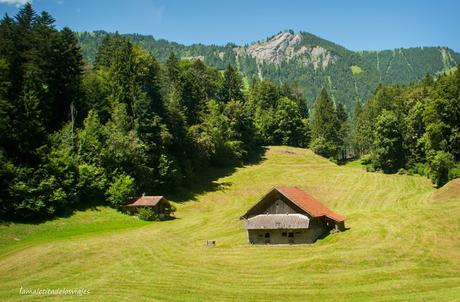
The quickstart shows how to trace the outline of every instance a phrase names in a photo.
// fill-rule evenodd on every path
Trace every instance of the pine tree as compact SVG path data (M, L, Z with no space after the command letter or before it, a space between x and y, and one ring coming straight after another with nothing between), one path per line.
M83 123L83 128L78 131L78 142L77 153L81 161L85 163L90 164L97 166L102 166L102 157L101 157L106 146L107 133L105 127L101 123L98 116L97 112L91 110L88 114Z
M6 79L7 78L10 83L8 89L4 93L4 97L7 98L12 99L12 96L19 91L21 76L20 56L17 47L17 39L15 21L7 15L0 21L0 56L4 61L3 66L1 71L3 75L7 75Z
M245 99L242 91L243 85L242 78L238 71L230 65L228 65L224 73L224 76L220 96L221 101L226 102L233 100L241 101Z
M117 49L122 46L125 40L117 33L112 36L106 34L102 40L101 46L98 49L95 57L94 66L97 69L102 68L109 68L112 64L114 59L114 55Z
M46 71L49 79L48 83L49 89L50 105L51 115L48 128L52 131L61 127L63 123L71 120L72 106L79 111L83 109L83 105L80 101L82 92L81 88L83 64L81 52L75 35L69 28L65 27L58 34L52 46L54 54L51 58L51 61Z
M302 118L300 109L296 103L286 97L283 97L278 100L278 104L273 118L274 118L276 129L273 134L274 136L273 144L278 144L302 147L307 145L307 139L305 136L307 131L304 126L305 125Z
M206 88L199 71L194 68L191 68L181 75L181 89L180 94L181 104L185 107L186 111L187 119L188 123L192 125L199 123L200 119L200 112L205 108L205 104L207 100Z
M227 119L232 135L230 139L243 142L242 143L246 154L253 148L256 143L256 136L253 118L251 114L247 105L241 101L229 101L225 106L223 112Z
M40 56L34 48L35 40L33 29L36 17L36 14L29 1L21 8L15 17L14 36L15 51L17 52L17 57L14 61L14 67L12 66L18 74L14 75L18 77L13 82L14 93L17 95L21 93L24 77L27 71L25 70L36 68L36 66L27 66L30 65L35 65L39 60Z
M401 168L404 162L404 155L401 132L396 115L390 111L384 110L381 115L377 118L375 125L375 139L373 144L372 163L375 169L383 170L386 173L393 173L397 171Z
M362 117L363 110L361 102L358 99L355 104L353 118L352 142L354 156L355 155L360 156L364 154L363 137L362 139L363 133L363 126L362 128L363 120L363 115Z
M338 121L338 123L340 126L339 133L337 141L338 149L338 154L339 160L341 160L347 157L347 152L349 144L349 132L348 115L343 104L342 103L338 103L336 107L336 113Z
M135 79L135 67L133 45L128 41L124 40L119 47L116 48L113 57L113 61L110 67L111 97L114 100L126 105L126 108L128 116L133 117L133 96L139 92Z
M36 81L34 82L35 76L28 76L23 91L19 96L10 114L10 126L7 136L7 141L4 146L7 153L11 158L14 158L14 162L34 166L38 164L39 160L36 149L42 146L46 143L46 130L43 122L42 111L40 105L39 93L37 93Z
M104 168L106 169L108 175L121 172L125 173L134 177L139 184L145 181L152 173L146 166L147 159L144 148L134 129L131 120L128 116L126 105L120 102L115 101L112 103L111 120L106 124L107 132L107 145L102 155Z
M259 83L256 90L254 94L254 101L257 105L257 107L263 109L276 107L276 103L280 96L278 88L272 81L268 80L264 80Z
M27 2L19 11L16 17L16 21L20 29L23 30L31 31L34 25L36 18L36 14L32 7L31 3Z
M82 79L82 96L79 115L82 116L87 116L91 110L94 110L98 115L102 123L106 123L109 119L110 115L110 91L107 68L102 68L100 69L95 69L86 71Z
M340 129L340 123L338 118L332 101L324 88L323 88L314 105L313 110L313 114L311 120L311 147L314 152L328 158L335 158L337 157L339 133Z
M11 123L10 119L11 117L11 113L14 108L14 104L9 100L8 95L9 90L11 86L11 83L9 79L10 76L8 63L4 59L0 58L0 148L4 146L6 142L5 143L4 139L9 136Z
M172 83L177 83L178 79L179 79L180 73L179 61L174 52L171 52L166 62L166 67L169 81Z
M210 159L212 164L219 166L225 166L241 159L244 156L243 141L237 140L233 129L230 127L228 118L223 113L223 109L222 104L214 100L210 100L207 104L206 111L203 118L203 122L200 126L200 134L199 141L204 147Z

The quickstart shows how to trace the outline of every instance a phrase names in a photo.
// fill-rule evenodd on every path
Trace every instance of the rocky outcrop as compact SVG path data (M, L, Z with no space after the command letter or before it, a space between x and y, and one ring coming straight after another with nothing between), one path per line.
M303 65L312 65L314 69L320 68L325 69L327 66L336 62L338 57L327 49L319 45L303 45L302 36L300 33L282 32L263 42L258 42L246 47L238 47L233 50L238 54L236 55L245 55L253 57L259 62L268 63L278 65L282 63L283 61L288 62L292 60L296 60Z

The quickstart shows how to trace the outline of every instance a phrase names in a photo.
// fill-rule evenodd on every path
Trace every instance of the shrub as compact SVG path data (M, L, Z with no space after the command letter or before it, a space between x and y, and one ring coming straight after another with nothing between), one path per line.
M412 172L419 175L424 176L429 176L430 172L430 168L428 164L422 163L417 163L409 170Z
M449 170L448 175L448 179L450 180L458 178L460 178L460 163L454 167Z
M162 154L159 159L158 170L159 185L161 185L163 189L169 190L180 185L183 178L182 173L181 175L180 169L177 162L173 159L164 154Z
M382 114L379 115L376 121L374 131L374 138L372 156L372 164L376 170L381 170L385 173L393 173L398 171L402 167L404 160L404 151L403 149L401 132L396 114L390 111L384 110Z
M321 137L318 137L312 141L310 146L311 150L317 154L327 158L334 158L337 153L337 148L335 144L331 142L328 142L325 138Z
M371 154L366 154L362 156L360 160L362 161L360 162L364 165L368 165L371 164L372 159Z
M149 207L138 208L138 215L139 219L146 221L156 221L160 220L160 219L159 215L155 212L155 210Z
M437 151L437 152L430 154L429 159L430 172L430 176L433 182L439 187L445 184L448 180L449 169L453 167L454 163L454 159L452 154L441 151Z
M78 167L79 178L78 181L77 186L80 196L80 200L84 202L94 203L98 203L103 200L107 180L103 169L94 165L88 164L80 164Z
M111 204L113 206L118 208L125 204L135 193L135 183L134 179L130 176L125 174L120 174L114 178L113 182L109 188L106 193L107 199Z
M403 168L400 168L397 173L400 175L405 175L409 174L407 170Z
M369 164L370 165L366 165L366 171L369 172L376 172L375 167L374 169L373 165Z

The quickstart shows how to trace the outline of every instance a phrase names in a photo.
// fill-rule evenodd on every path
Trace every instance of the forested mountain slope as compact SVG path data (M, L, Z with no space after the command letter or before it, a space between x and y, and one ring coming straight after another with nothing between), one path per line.
M222 70L229 64L236 65L248 80L257 77L261 79L270 79L280 82L297 82L304 90L305 95L310 104L314 101L321 87L325 87L331 95L334 101L344 103L350 112L356 100L366 101L380 82L398 84L403 84L421 80L428 73L434 75L451 69L460 62L460 55L449 48L441 47L424 47L376 51L362 51L354 52L336 44L305 32L284 31L266 39L248 45L240 46L230 43L224 46L194 44L189 46L137 34L126 35L129 39L139 44L149 51L161 62L165 62L170 52L174 52L183 59L201 59L206 64L216 68ZM113 34L102 31L78 33L84 57L89 63L94 61L96 52L105 37Z

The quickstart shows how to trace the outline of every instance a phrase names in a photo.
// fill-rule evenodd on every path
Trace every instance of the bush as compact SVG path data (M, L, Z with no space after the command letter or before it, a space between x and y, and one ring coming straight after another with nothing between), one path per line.
M409 174L407 170L403 168L400 168L397 173L400 175L405 175Z
M441 151L437 151L437 152L430 154L429 159L430 172L430 176L433 182L439 187L445 184L448 180L449 169L454 166L454 158L452 154Z
M161 154L159 160L158 169L158 178L159 178L158 182L161 187L167 190L169 190L180 185L183 179L180 169L176 161L165 154Z
M430 172L430 168L428 164L424 163L415 163L414 166L409 169L409 173L417 174L423 176L429 176Z
M135 192L135 183L134 179L130 176L125 174L120 174L114 178L113 182L109 188L106 193L107 199L114 207L118 208L126 204L129 199L134 196Z
M138 218L145 221L156 221L160 220L160 219L159 215L155 212L155 210L149 207L138 208Z
M458 163L455 167L451 168L448 173L448 179L451 180L453 179L460 178L460 163Z
M373 165L369 164L370 165L366 165L366 171L369 172L376 172L375 167L374 169Z
M404 160L404 153L401 132L396 114L390 111L384 110L378 117L375 124L374 133L374 138L372 156L372 164L376 170L381 170L385 173L395 173L403 166Z
M326 158L333 158L336 156L337 152L337 148L335 144L331 142L326 141L326 139L322 137L318 137L311 142L310 148L311 148L313 152Z
M363 165L367 165L371 164L372 159L371 154L366 154L364 155L360 158L361 162Z
M80 196L80 201L96 204L103 201L105 189L107 181L106 177L102 168L89 164L81 164L78 166L79 176L77 186Z

